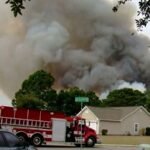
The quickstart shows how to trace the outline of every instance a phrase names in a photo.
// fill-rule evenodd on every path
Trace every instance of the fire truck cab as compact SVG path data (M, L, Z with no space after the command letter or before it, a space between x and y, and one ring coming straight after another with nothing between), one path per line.
M17 108L5 106L1 106L0 109L0 127L4 129L6 129L16 134L20 139L20 140L25 141L31 142L34 146L39 146L43 144L60 143L70 143L75 145L76 146L84 145L88 147L93 147L99 140L99 138L97 138L96 132L92 129L87 126L86 125L85 119L78 117L67 117L64 113L58 112L52 112L40 110L27 109L21 108Z

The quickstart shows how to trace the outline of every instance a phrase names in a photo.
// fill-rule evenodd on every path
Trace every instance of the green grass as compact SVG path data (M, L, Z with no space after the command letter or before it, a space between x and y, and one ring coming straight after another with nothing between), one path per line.
M125 145L123 144L132 145L147 144L150 144L150 136L100 136L102 144L121 144Z

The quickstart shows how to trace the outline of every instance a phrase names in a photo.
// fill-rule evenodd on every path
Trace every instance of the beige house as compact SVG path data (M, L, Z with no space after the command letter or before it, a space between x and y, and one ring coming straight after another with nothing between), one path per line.
M139 135L143 134L144 130L146 127L150 127L150 114L143 106L127 107L96 107L86 106L76 115L79 116L80 116L86 119L87 121L87 125L96 130L97 134L101 134L101 132L103 129L107 129L109 135Z

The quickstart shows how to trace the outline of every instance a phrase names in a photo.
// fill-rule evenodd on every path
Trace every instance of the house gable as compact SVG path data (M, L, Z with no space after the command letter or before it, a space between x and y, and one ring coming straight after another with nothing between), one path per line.
M135 113L139 110L141 110L147 115L150 117L150 113L142 106L137 107L136 109L129 113L120 120L121 121L122 121L127 118L134 114Z
M86 120L98 120L99 118L95 115L97 114L93 113L91 109L90 109L86 106L76 115L84 118L86 118Z

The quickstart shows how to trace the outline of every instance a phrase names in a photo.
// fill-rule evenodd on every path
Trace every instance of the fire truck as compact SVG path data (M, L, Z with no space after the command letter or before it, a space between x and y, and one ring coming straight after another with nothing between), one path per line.
M0 126L2 129L6 129L14 133L18 136L20 140L28 142L36 146L39 146L43 144L60 143L66 144L68 143L76 145L74 146L79 146L83 145L87 147L93 147L96 143L100 141L95 131L87 126L86 125L85 119L76 116L74 117L67 116L63 113L59 112L53 112L42 110L35 110L31 109L17 108L5 106L0 106Z

